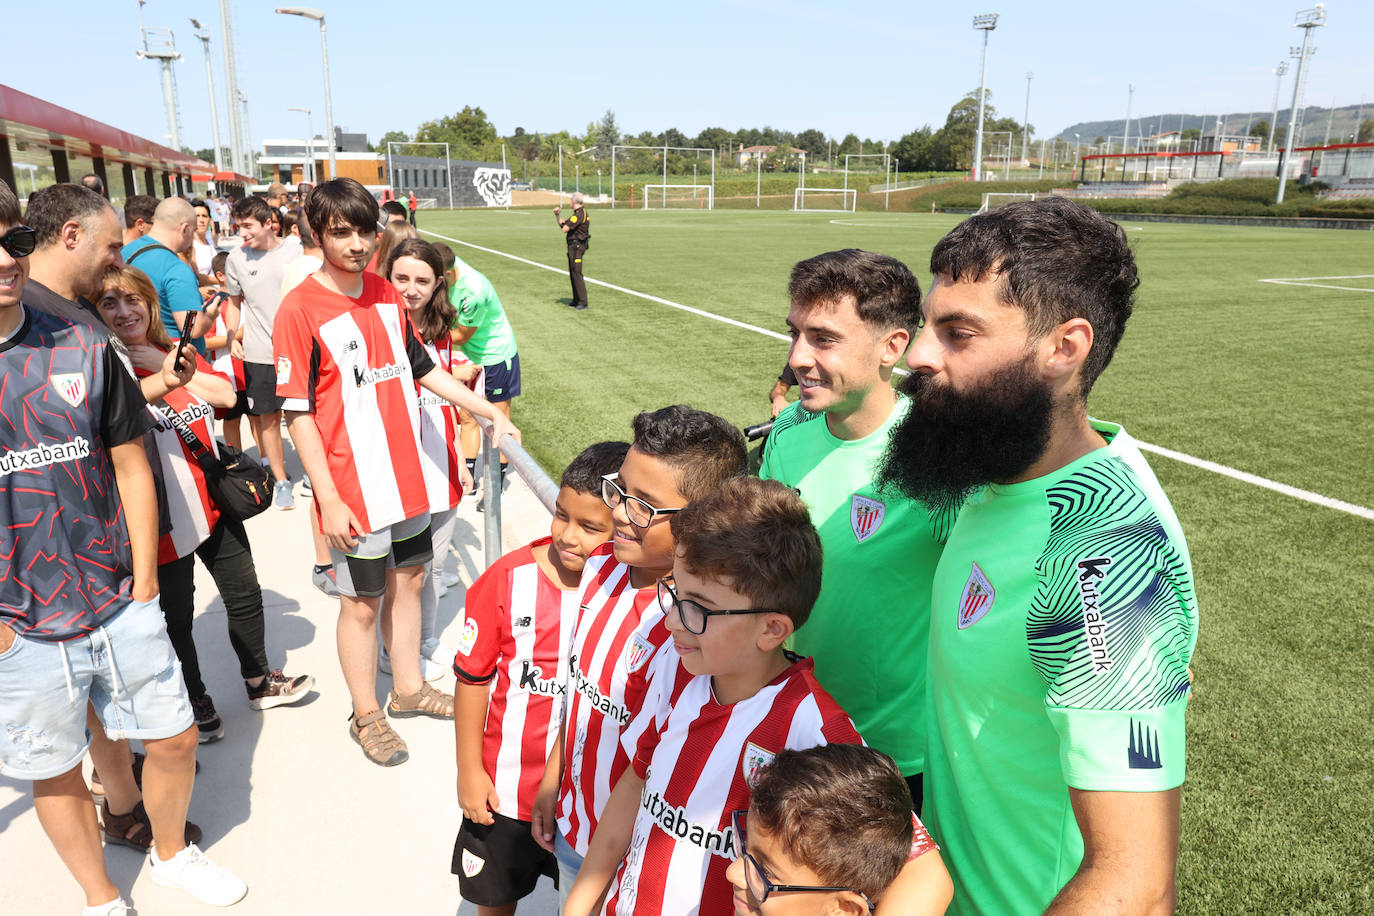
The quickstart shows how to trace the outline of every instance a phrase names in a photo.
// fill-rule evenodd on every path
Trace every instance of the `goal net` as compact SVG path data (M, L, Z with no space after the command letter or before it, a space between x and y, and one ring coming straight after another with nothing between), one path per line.
M983 194L981 208L976 212L981 213L998 208L1006 204L1021 200L1035 201L1038 194L1026 192L988 192Z
M643 209L711 209L713 204L713 189L711 185L653 184L644 185Z
M820 212L843 211L853 212L857 209L857 189L822 188L811 188L799 187L794 190L794 212Z

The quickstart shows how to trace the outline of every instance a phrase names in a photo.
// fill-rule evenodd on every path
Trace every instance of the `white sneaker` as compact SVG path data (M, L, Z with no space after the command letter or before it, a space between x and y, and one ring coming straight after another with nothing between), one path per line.
M432 638L422 643L421 652L423 657L444 666L451 665L456 655L456 650L444 644L436 638Z
M133 912L128 903L121 897L117 897L114 901L101 905L84 907L82 916L130 916Z
M427 658L421 658L422 677L426 681L436 681L442 678L448 669L444 665L434 662Z
M224 907L236 903L246 895L248 889L244 881L236 875L211 861L194 844L190 844L168 861L160 861L155 846L149 852L152 880L155 884L184 891L207 905Z
M445 571L442 576L441 582L444 587L451 587L460 584L462 580L461 576L456 572L451 572Z

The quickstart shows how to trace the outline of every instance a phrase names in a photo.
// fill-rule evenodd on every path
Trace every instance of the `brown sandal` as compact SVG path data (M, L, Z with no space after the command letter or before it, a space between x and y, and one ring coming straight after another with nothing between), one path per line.
M142 801L139 801L129 814L115 815L110 812L107 802L102 804L101 817L101 824L107 844L114 843L147 852L153 843L153 834L151 824ZM185 828L185 842L189 844L198 843L202 837L202 829L187 820Z
M395 766L408 760L408 750L404 742L388 723L382 710L377 710L361 717L350 716L349 734L362 748L368 759L381 766Z
M98 770L92 769L90 784L90 793L96 805L103 805L106 798L102 782ZM134 751L132 755L132 771L135 784L138 789L142 790L142 771L146 757L145 753ZM197 759L195 766L195 774L200 774L201 766Z
M393 690L390 695L387 711L391 717L404 718L419 716L428 716L441 719L452 720L454 716L453 700L452 696L438 691L428 683L423 683L421 689L415 693L403 696L399 695Z

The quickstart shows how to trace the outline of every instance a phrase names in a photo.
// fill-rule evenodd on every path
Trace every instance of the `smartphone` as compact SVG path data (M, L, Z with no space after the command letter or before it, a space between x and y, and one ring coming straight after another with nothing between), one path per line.
M181 335L177 346L176 355L174 361L174 367L178 367L181 361L183 352L189 342L191 329L197 313L193 311L188 311L181 331Z

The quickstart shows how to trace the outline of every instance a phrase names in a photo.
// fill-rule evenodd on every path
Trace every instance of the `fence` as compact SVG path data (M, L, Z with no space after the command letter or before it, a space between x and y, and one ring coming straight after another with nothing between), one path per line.
M498 449L490 440L491 421L481 417L476 417L482 428L483 490L486 495L484 507L484 558L486 567L493 565L502 555L502 532L501 491ZM505 455L511 468L522 478L541 505L552 515L555 508L558 486L526 451L509 435L499 443L499 452Z

